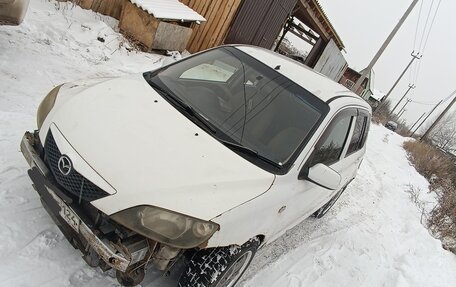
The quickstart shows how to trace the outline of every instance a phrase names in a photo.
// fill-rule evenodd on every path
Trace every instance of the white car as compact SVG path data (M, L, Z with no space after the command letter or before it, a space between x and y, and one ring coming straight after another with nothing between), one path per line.
M272 241L310 215L322 217L335 202L356 174L364 154L372 109L365 101L342 86L292 60L261 48L237 45L219 47L189 57L154 71L114 79L88 80L60 85L52 90L41 103L37 114L38 131L26 133L21 144L21 149L30 166L29 174L44 206L72 244L80 250L89 265L116 269L119 282L127 286L139 285L148 266L168 272L178 260L185 260L186 268L179 280L179 286L234 286L248 266L258 248Z

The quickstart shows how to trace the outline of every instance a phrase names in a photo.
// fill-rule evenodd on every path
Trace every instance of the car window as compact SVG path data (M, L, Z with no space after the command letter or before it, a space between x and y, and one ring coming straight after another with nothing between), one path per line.
M362 138L361 143L361 147L364 147L365 143L366 143L370 126L370 120L371 122L370 116L366 115L362 115L366 118L365 128L364 129Z
M212 63L203 63L187 70L183 72L179 78L181 79L196 80L200 80L216 82L221 82L225 83L233 76L237 69L237 68L215 59Z
M343 114L345 115L340 115L334 119L325 132L317 145L310 162L309 167L313 166L318 163L322 163L326 165L330 165L335 163L339 160L349 133L350 127L351 122L354 117L350 114Z
M367 120L367 117L359 115L356 119L353 134L350 141L349 147L347 151L347 156L359 150L363 147L362 141L364 137L365 128Z
M154 86L158 86L190 107L215 130L210 133L221 140L230 142L246 148L251 151L246 156L254 159L254 163L263 162L269 165L274 164L276 169L288 169L324 118L329 109L328 105L305 89L266 65L238 50L232 47L223 47L196 55L152 73L145 73L146 80ZM200 120L194 123L202 124ZM237 148L236 152L243 151ZM227 84L221 83L228 80Z

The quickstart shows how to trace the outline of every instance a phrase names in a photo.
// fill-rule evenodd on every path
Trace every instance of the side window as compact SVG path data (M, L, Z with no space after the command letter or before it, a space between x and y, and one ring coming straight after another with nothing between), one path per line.
M362 148L365 144L367 140L369 130L370 126L371 119L370 116L365 115L364 117L366 118L366 122L361 142L361 146Z
M356 120L354 129L352 137L350 141L349 147L347 152L347 156L359 150L363 147L363 140L367 121L367 117L363 116L364 115L359 115Z
M354 115L345 113L338 116L333 121L328 127L324 134L317 145L312 157L310 161L309 167L310 167L318 163L322 163L326 165L331 165L339 160L349 133L351 123Z

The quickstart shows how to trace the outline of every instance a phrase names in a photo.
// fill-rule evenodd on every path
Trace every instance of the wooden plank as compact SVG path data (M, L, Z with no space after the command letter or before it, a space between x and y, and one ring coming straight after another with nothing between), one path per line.
M119 25L119 29L125 34L131 37L140 43L149 50L152 46L155 37L155 33L158 27L159 21L152 16L148 14L148 13L129 2L128 1L125 5L121 15Z
M219 12L220 4L221 4L223 0L216 0L212 1L213 5L210 10L210 14L208 18L208 23L210 19L210 24L205 26L201 34L201 36L195 48L199 51L204 49L203 46L203 42L205 41L206 37L210 37L210 34L207 34L213 31L213 28L216 23L216 22L221 19L216 18L216 16L220 11Z
M189 39L190 39L192 33L192 29L174 24L169 23L165 22L160 22L156 31L154 40L152 44L152 49L165 50L176 50L181 52L185 49Z
M190 46L189 49L190 52L194 52L199 51L200 42L202 38L205 34L205 32L212 24L212 20L210 16L214 11L215 4L214 6L214 4L216 0L214 1L208 1L207 12L202 16L206 18L207 22L201 24L198 28L198 30L194 37Z
M232 4L231 1L227 0L221 0L222 7L221 7L216 15L214 20L216 20L209 31L201 47L201 49L206 49L212 47L215 40L220 32L220 29L230 10Z
M200 37L205 25L210 25L211 23L209 19L208 18L208 12L212 1L210 0L203 0L201 1L204 5L202 7L200 12L199 12L202 16L206 18L207 22L203 23L199 25L195 26L194 31L187 47L187 49L191 52L196 52L198 51L196 47L197 39L199 37Z
M218 37L215 43L215 45L219 45L223 43L229 30L231 26L232 22L236 16L238 10L241 4L241 0L234 0L234 3L231 9L229 16L225 21L223 26L222 27Z
M224 33L224 27L226 30L226 23L229 22L233 13L233 8L235 5L235 0L227 0L228 3L226 3L223 13L221 16L216 28L206 48L211 48L220 44L220 35Z

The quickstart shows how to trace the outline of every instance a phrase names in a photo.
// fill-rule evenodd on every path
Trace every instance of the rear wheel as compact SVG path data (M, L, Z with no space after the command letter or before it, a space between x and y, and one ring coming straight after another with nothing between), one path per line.
M343 188L332 197L329 202L324 205L313 214L314 217L318 219L321 218L328 213L328 212L333 206L337 201L346 188L346 186Z
M193 286L210 287L233 287L239 280L251 262L260 244L259 239L255 238L249 241L240 247L235 246L209 249L202 250L196 253L191 259L189 264L179 280L179 287L189 287Z

